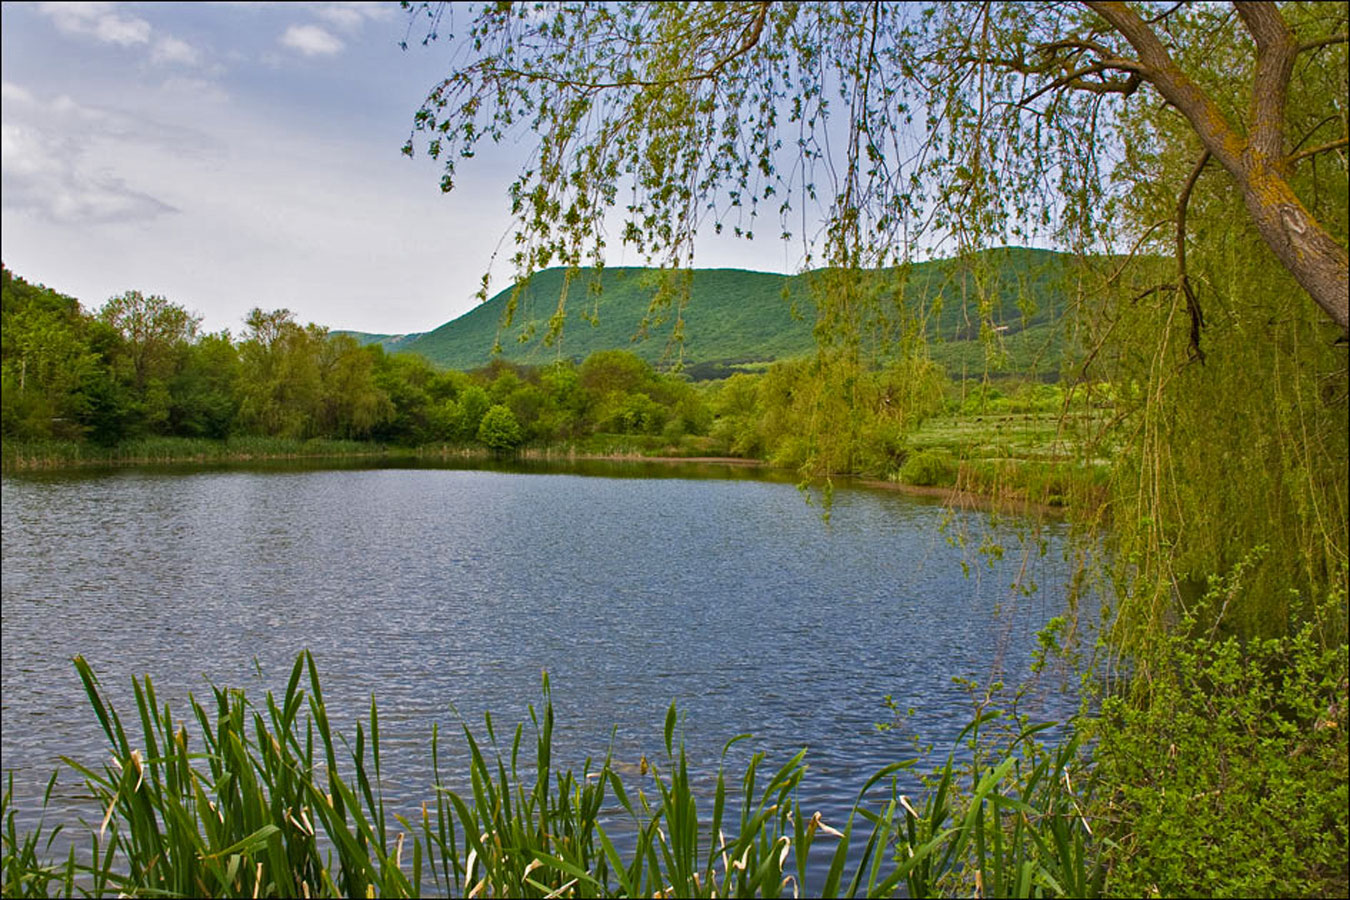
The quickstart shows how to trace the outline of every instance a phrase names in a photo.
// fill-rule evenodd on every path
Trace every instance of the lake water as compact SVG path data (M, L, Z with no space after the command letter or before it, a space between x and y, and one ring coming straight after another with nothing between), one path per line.
M333 469L286 466L204 469L131 469L4 477L1 722L4 770L15 772L16 805L32 811L60 754L102 764L107 749L69 659L84 654L129 723L135 720L129 677L147 672L180 717L188 691L205 696L208 683L281 691L298 652L313 650L334 724L348 731L377 695L390 809L410 815L430 795L429 737L438 721L452 781L463 758L454 708L477 727L485 710L512 728L539 699L541 669L550 673L558 722L556 760L577 765L587 756L602 757L612 735L620 762L662 757L664 710L676 701L692 765L703 774L715 769L723 742L745 731L755 735L736 750L764 750L773 763L809 747L802 805L838 821L871 771L912 754L904 737L874 727L889 717L881 698L916 710L906 727L944 751L971 714L971 701L952 677L1025 679L1037 629L1064 610L1063 526L1042 526L1034 543L1021 544L1028 522L947 511L939 504L886 491L840 487L828 523L791 483L744 469L615 464L568 472L551 469L378 468L360 464ZM1069 714L1073 702L1049 683L1026 704L1049 719ZM53 804L80 808L71 777ZM1002 557L976 549L990 540L1005 547ZM1034 582L1040 589L1027 596L1013 586Z

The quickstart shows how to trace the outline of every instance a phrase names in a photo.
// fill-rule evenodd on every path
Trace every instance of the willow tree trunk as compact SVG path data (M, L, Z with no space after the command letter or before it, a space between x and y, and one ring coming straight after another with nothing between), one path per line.
M1152 28L1124 3L1086 0L1086 4L1128 41L1138 55L1138 61L1116 61L1153 85L1190 123L1206 149L1234 179L1260 235L1288 271L1344 333L1350 334L1350 255L1308 211L1290 186L1289 173L1295 160L1285 154L1285 109L1294 61L1304 47L1300 46L1274 3L1234 2L1235 9L1255 42L1257 51L1247 135L1240 134L1215 102L1177 64Z
M1343 331L1350 332L1350 256L1306 210L1284 177L1258 169L1247 173L1240 182L1246 207L1263 239L1285 267L1312 298Z

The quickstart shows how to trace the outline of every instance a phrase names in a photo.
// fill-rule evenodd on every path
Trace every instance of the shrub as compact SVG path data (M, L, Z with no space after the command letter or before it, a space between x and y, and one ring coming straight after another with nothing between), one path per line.
M908 484L920 486L946 486L955 484L958 468L955 460L950 453L944 450L927 450L910 454L899 472L900 480Z
M1212 581L1210 593L1149 653L1149 678L1139 676L1130 695L1108 699L1102 708L1102 728L1095 758L1097 783L1107 788L1105 815L1116 822L1109 856L1111 893L1121 896L1204 894L1215 896L1344 896L1347 885L1347 646L1324 647L1312 622L1281 638L1240 642L1237 637L1216 638L1223 612L1241 590L1234 582ZM1344 617L1344 593L1329 605Z
M478 440L496 453L507 453L516 449L523 440L522 430L513 412L507 406L499 404L489 408L482 418L477 434Z

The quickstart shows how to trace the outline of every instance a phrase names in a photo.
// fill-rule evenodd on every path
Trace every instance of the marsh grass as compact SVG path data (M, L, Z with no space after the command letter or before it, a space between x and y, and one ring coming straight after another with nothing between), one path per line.
M214 687L206 705L189 697L192 730L158 702L151 679L133 680L140 730L134 740L83 658L74 662L112 753L101 768L62 758L83 779L102 819L18 831L11 784L3 796L3 896L95 895L160 896L417 896L422 895L569 897L634 896L919 896L973 892L999 896L1090 895L1101 891L1090 831L1069 777L1080 763L1075 739L1048 751L1035 740L1045 726L1019 726L994 765L956 763L954 751L932 777L919 806L899 792L899 775L917 764L910 759L882 767L862 786L847 820L831 824L803 810L799 797L808 771L805 748L774 769L757 752L735 777L726 771L727 752L747 734L726 743L710 797L694 790L673 704L664 722L665 762L644 765L636 784L626 782L608 755L597 765L587 759L579 776L553 759L554 713L547 674L540 708L530 707L528 725L517 725L504 749L489 714L480 733L465 725L468 790L446 788L437 730L432 735L433 794L411 818L387 809L382 792L379 713L375 701L350 742L331 730L313 657L306 651L297 660L281 699L268 692L259 708L240 691ZM957 741L978 742L982 730L1002 714L984 709ZM47 860L61 834L73 842L63 861ZM807 865L818 842L829 867Z
M98 465L151 464L185 462L222 462L270 459L319 458L384 455L392 451L385 445L369 442L315 438L307 440L269 437L239 436L223 440L179 437L149 437L126 440L112 446L102 446L86 442L48 440L38 441L5 440L1 457L4 470L29 470Z

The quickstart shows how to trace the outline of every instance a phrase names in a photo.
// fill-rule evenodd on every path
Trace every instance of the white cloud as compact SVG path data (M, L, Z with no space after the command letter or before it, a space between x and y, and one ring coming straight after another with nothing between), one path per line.
M0 100L7 102L30 104L34 103L35 99L32 94L25 89L16 84L4 80L0 85Z
M45 103L21 86L7 82L3 84L4 120L0 125L0 151L3 155L2 202L5 208L25 211L42 219L59 223L98 223L142 221L177 211L173 206L129 185L121 176L90 161L91 156L100 160L104 154L87 152L100 140L99 150L106 150L108 140L124 142L129 135L134 141L137 130L124 116L84 106L64 95Z
M352 31L358 29L365 21L388 18L396 11L387 3L374 2L326 3L315 11L317 15L328 22L345 30Z
M150 59L154 64L196 66L202 62L202 54L188 42L153 28L145 19L122 14L114 3L102 2L51 2L40 4L39 10L49 18L60 32L65 35L92 38L102 43L130 47L153 43Z
M0 141L5 163L0 179L3 183L3 204L6 208L29 211L42 218L61 223L103 223L145 220L176 211L172 206L127 185L124 180L108 172L90 172L82 165L81 152L35 128L4 123L0 127Z
M118 14L113 3L99 2L51 2L41 4L39 10L50 18L60 32L70 35L91 36L103 43L112 43L122 46L130 46L148 43L152 29L148 22L142 19Z
M298 51L306 56L332 55L341 51L345 45L341 40L320 26L312 25L290 26L281 38L282 44Z
M197 50L185 41L171 37L162 37L157 42L152 52L151 58L153 62L161 64L169 64L196 65L200 59L200 55Z

